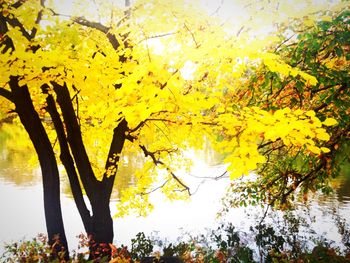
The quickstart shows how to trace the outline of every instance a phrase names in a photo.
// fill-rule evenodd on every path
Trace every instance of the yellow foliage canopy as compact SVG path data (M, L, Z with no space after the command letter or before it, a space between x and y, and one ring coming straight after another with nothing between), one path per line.
M278 56L264 51L265 42L260 39L252 40L246 33L235 37L227 33L227 29L218 22L198 11L187 1L142 1L135 4L129 17L116 21L111 19L107 32L102 32L82 18L58 19L49 7L41 7L36 0L28 0L19 8L9 14L20 18L27 29L35 27L37 32L34 38L27 39L19 27L10 27L6 36L12 39L15 49L0 54L0 86L7 90L10 76L20 76L20 85L28 85L35 106L39 112L45 105L46 94L41 93L41 86L53 82L66 83L70 89L81 124L84 141L90 154L97 178L104 174L104 159L107 155L109 143L113 129L123 118L128 122L129 134L134 139L126 144L124 152L136 156L145 154L143 146L161 163L149 158L134 175L137 184L122 192L119 214L124 214L134 207L146 211L152 208L145 194L156 186L165 182L164 191L169 198L182 198L183 192L173 192L182 186L171 174L179 169L190 165L183 160L182 153L191 148L202 148L205 140L209 140L213 148L226 156L225 160L232 179L253 171L266 160L259 145L281 141L294 149L317 155L330 150L321 146L321 142L330 138L323 126L336 125L335 119L327 119L323 122L316 118L314 113L286 108L268 112L255 107L241 107L240 98L234 95L240 90L240 79L245 78L250 66L263 63L272 71L284 75L299 76L312 86L317 84L316 78L283 62ZM33 14L43 11L43 23L35 24ZM109 38L111 34L120 42L117 48L112 46ZM33 51L34 45L40 48ZM51 134L53 142L56 135ZM118 14L124 14L119 9Z

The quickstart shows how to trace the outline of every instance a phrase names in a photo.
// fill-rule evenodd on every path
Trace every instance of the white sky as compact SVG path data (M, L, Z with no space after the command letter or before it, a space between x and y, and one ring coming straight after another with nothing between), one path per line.
M229 27L232 28L233 33L237 33L239 29L243 26L247 29L249 27L254 34L266 34L273 29L273 22L283 20L290 16L295 17L302 17L307 15L308 13L320 10L327 10L330 6L338 4L341 0L282 0L184 0L192 4L197 5L206 10L208 14L219 17L225 24L229 24ZM125 0L109 0L105 1L97 0L82 1L62 0L52 0L58 13L67 15L71 14L73 9L81 11L80 15L84 15L84 10L90 13L98 12L100 3L106 4L111 3L116 7L123 8L125 5ZM134 0L130 2L135 2Z

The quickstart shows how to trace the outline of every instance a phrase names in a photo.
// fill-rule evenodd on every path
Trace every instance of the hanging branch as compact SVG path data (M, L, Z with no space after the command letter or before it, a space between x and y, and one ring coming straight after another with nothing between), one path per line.
M201 176L191 175L192 177L200 179L206 179L215 180L215 181L219 180L223 178L228 178L228 176L226 176L228 172L227 170L225 171L219 175L214 177L208 176Z
M192 38L192 39L194 42L196 46L197 49L198 47L199 49L200 45L197 41L193 33L184 22L184 25L185 29L189 32Z
M184 188L183 191L187 191L188 195L191 196L192 194L189 187L184 183L182 182L180 178L177 177L165 163L160 160L156 158L155 154L161 152L159 151L155 152L151 152L147 150L147 148L143 145L139 145L139 146L142 150L145 156L146 157L150 156L153 162L156 166L161 165L165 166L166 168L166 169L172 177L174 179Z
M167 179L163 184L147 192L144 192L140 194L142 195L148 195L164 187L169 181L169 179Z
M152 39L160 38L169 36L178 34L178 32L172 32L160 34L150 36L146 36L143 31L144 38L139 41L138 44L139 44L145 41Z
M190 188L186 185L168 168L167 169L175 180L184 188L184 191L187 191L189 196L191 196L192 195L190 191Z

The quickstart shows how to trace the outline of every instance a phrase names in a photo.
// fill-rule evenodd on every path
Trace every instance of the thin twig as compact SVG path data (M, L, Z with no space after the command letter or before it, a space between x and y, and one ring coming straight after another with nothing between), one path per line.
M196 178L201 179L207 179L214 180L216 181L224 178L228 178L229 177L224 175L227 175L228 171L226 171L221 174L221 175L213 177L207 176L200 176L192 175L190 176Z
M173 178L174 179L184 188L182 191L187 191L189 196L191 196L190 188L185 184L176 176L174 172L172 172L170 168L163 162L160 160L156 158L155 154L160 151L155 152L151 152L147 150L147 148L143 145L140 144L139 146L142 150L145 156L146 157L150 156L153 162L156 166L161 165L165 166L166 169Z
M168 32L170 33L166 33L150 36L143 35L145 36L145 38L139 41L138 44L148 40L153 39L165 37L173 35L178 34L178 32Z
M148 195L164 187L169 181L169 179L167 179L163 184L147 192L142 192L141 195Z
M184 24L185 28L190 34L196 46L196 48L199 48L200 46L201 45L197 42L195 37L192 31L190 30L186 24L185 22Z

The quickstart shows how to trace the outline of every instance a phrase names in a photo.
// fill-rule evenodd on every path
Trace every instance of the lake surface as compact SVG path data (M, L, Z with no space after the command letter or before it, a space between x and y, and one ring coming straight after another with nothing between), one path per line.
M142 231L147 234L156 233L163 237L168 238L173 240L182 235L184 231L199 232L216 225L217 223L216 215L220 207L220 200L228 183L226 179L218 181L212 181L202 184L190 201L180 201L172 202L165 200L158 192L152 196L155 206L153 212L146 217L129 216L124 218L118 218L114 219L115 236L115 243L120 244L130 244L130 239L134 237L137 233ZM0 211L3 211L0 221L0 243L14 241L18 240L24 237L29 238L34 236L38 233L46 233L45 227L42 194L42 187L40 181L18 185L13 182L4 179L6 171L0 169L0 205ZM83 226L74 203L70 196L66 194L62 194L61 200L65 226L71 248L75 248L78 240L74 237L83 231ZM244 209L235 209L231 212L235 215L232 219L234 223L241 224L245 221L244 213ZM224 167L202 167L210 176L212 170L218 172ZM116 212L115 204L117 202L112 200L111 205L112 214ZM40 178L40 170L37 170L37 176L33 176ZM204 176L207 174L200 173Z
M214 229L222 222L232 222L238 229L249 231L249 227L258 222L256 216L261 216L263 212L260 208L234 208L222 218L217 219L217 213L220 209L221 205L220 201L225 192L225 188L229 183L228 179L216 180L208 180L202 184L202 179L191 178L194 187L200 185L199 189L189 202L178 201L174 202L166 201L161 195L156 193L152 197L156 208L146 217L131 216L114 219L115 245L130 245L130 240L139 232L143 232L147 235L156 235L171 242L188 232L194 234L204 233L208 229ZM7 243L25 238L30 239L40 233L46 233L44 217L40 168L13 166L8 158L10 153L3 151L0 157L0 244ZM309 218L315 217L316 221L310 226L317 236L323 236L336 244L340 244L341 240L337 227L334 222L334 211L350 225L350 175L345 175L337 181L335 193L327 198L320 195L309 201L309 210L305 213L303 206L300 206L300 213ZM74 203L67 189L66 180L63 179L61 200L66 232L70 249L76 249L78 241L77 235L84 232L81 221ZM206 163L207 159L194 156L195 162L191 175L199 175L203 177L220 175L226 169L221 165L214 165ZM116 211L115 205L117 201L111 201L112 214ZM0 255L4 246L0 245Z

